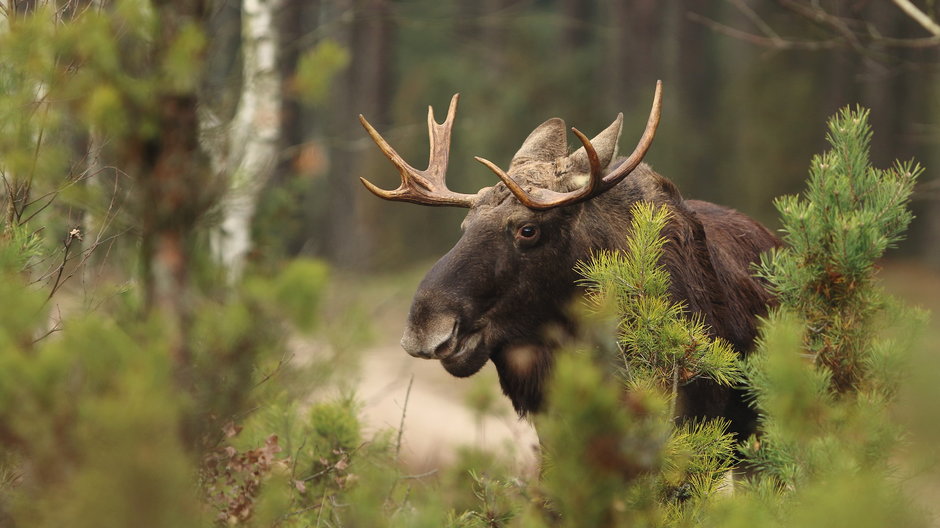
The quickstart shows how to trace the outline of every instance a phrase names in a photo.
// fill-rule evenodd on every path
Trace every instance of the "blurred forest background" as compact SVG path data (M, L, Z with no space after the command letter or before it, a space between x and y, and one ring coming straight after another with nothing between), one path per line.
M450 159L449 185L466 193L494 183L494 175L472 159L477 154L505 166L528 132L555 115L591 135L625 112L624 146L633 145L646 121L656 80L664 80L664 115L647 162L678 185L685 196L729 205L779 229L773 197L803 191L811 156L825 150L824 122L840 108L857 103L871 108L873 165L914 158L927 167L914 190L912 227L883 274L889 289L936 308L940 289L940 177L940 5L933 0L634 0L630 1L544 0L0 0L0 526L205 526L209 522L273 526L341 525L441 526L440 519L480 502L486 516L499 509L502 492L524 490L513 473L502 481L467 471L488 465L478 452L439 474L407 464L406 415L413 430L455 432L457 442L482 444L485 417L517 425L490 372L457 387L450 377L426 393L412 371L442 369L407 357L396 344L414 286L430 262L455 243L464 211L383 202L361 187L360 176L390 190L399 177L357 122L362 113L412 165L422 167L427 156L426 107L433 104L441 120L452 94L461 93ZM936 353L915 356L927 366L911 423L935 425ZM362 420L374 398L395 396L380 417ZM504 433L531 459L531 431ZM425 445L409 444L420 455L443 442L424 434ZM917 489L932 498L939 487L933 480ZM418 404L446 402L433 415ZM539 502L522 492L519 505ZM624 511L619 498L605 506Z
M279 17L280 63L285 79L292 79L311 50L329 51L334 42L344 57L325 104L310 108L286 91L282 158L265 194L270 224L258 226L260 239L287 252L320 255L342 267L385 268L441 254L455 239L462 212L384 203L360 189L359 175L392 189L397 185L397 174L365 135L354 117L361 112L416 167L426 160L425 106L434 105L441 120L451 93L461 93L449 174L452 187L467 193L494 182L492 174L473 160L475 154L505 165L532 127L555 115L589 133L602 129L622 110L626 116L623 143L631 146L642 130L656 79L665 81L664 119L647 162L678 184L685 196L727 204L774 226L773 197L799 191L810 156L824 145L821 135L809 133L842 105L859 103L872 109L874 164L883 167L892 160L916 158L929 169L915 195L916 221L902 251L940 268L938 188L932 169L940 164L940 39L892 2L878 0L854 2L636 0L620 2L581 0L394 1L382 0L312 1L285 1ZM213 17L214 34L209 73L218 109L233 111L238 72L238 3L227 1Z

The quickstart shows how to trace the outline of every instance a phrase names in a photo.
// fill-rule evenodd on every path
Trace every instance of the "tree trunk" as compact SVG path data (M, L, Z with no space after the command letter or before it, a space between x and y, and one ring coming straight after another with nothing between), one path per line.
M277 61L278 39L274 22L276 13L281 5L281 0L242 0L242 39L243 71L242 88L237 110L228 130L226 154L222 168L229 179L229 190L222 204L223 220L211 238L213 253L226 270L230 282L237 281L242 275L246 259L252 246L251 227L261 189L276 163L279 148L281 121L282 83Z
M202 211L207 171L207 165L199 147L196 84L189 87L178 87L172 90L162 90L157 94L154 111L160 130L153 136L143 136L128 142L123 166L134 167L142 180L142 254L144 289L147 308L162 315L167 331L167 344L181 387L188 389L191 356L186 337L191 320L191 312L188 271L191 259L193 228ZM206 7L199 1L178 0L158 2L155 6L161 26L155 43L153 56L158 59L165 56L185 27L194 22L202 26Z
M357 178L362 168L359 151L349 146L363 139L363 132L354 115L367 114L373 123L386 123L389 108L394 28L389 0L348 0L354 16L343 43L347 46L352 57L357 58L350 65L343 80L346 96L334 109L330 118L330 130L335 133L330 150L330 168L328 176L328 188L326 254L332 262L347 268L364 268L369 266L369 257L372 253L371 231L364 224L360 199L365 197Z

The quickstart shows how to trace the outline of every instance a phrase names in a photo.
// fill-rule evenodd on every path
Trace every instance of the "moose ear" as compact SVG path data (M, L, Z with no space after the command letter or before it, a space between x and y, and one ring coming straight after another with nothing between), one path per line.
M544 122L533 130L513 157L511 166L523 161L545 161L550 162L566 155L567 149L566 124L561 118L553 118Z
M618 143L622 131L623 115L621 112L611 125L592 139L591 143L597 153L601 167L607 167L616 155ZM569 160L572 165L587 170L590 166L585 148L583 146L569 156Z

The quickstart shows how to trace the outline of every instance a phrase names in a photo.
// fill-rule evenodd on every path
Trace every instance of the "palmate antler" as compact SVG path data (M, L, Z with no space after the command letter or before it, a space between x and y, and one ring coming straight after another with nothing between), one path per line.
M364 178L359 179L375 195L388 200L403 201L425 205L471 207L476 201L478 194L466 194L453 192L447 188L445 180L449 154L450 140L459 94L455 94L452 98L445 121L439 125L434 118L433 108L429 106L428 121L430 144L429 165L426 170L420 171L409 165L382 137L360 113L359 120L373 140L400 172L402 181L401 185L393 191L387 191L379 188Z
M422 172L409 165L360 114L360 121L374 141L401 173L402 184L394 191L386 191L361 178L362 183L374 194L384 199L409 202L426 205L472 207L476 202L480 193L472 194L455 193L447 188L445 178L448 161L450 140L459 94L454 94L445 121L439 125L434 119L433 108L429 107L428 122L430 141L429 167ZM538 187L527 192L505 172L489 160L478 157L474 158L492 170L523 205L534 210L545 210L578 203L602 194L620 182L640 164L651 145L660 119L662 100L662 82L657 81L652 107L645 130L632 154L616 168L605 176L597 153L589 139L576 128L572 129L584 146L590 168L590 178L587 184L580 189L568 192L560 192Z
M661 114L662 81L657 81L653 104L645 130L632 154L614 170L605 176L598 156L590 140L576 128L572 129L584 146L590 164L590 178L587 184L578 190L567 192L559 192L542 188L536 188L528 192L519 185L505 172L489 160L479 157L474 158L488 167L496 174L523 205L534 210L545 210L581 202L602 194L620 182L640 164L652 144Z

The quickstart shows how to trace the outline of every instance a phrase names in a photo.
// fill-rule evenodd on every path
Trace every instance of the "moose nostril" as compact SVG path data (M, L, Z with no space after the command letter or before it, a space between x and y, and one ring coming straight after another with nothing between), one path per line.
M411 355L415 357L426 358L430 358L430 352L425 350L417 339L414 333L408 328L401 339L400 343L403 349Z
M403 348L412 356L426 359L435 358L442 354L446 353L457 333L458 321L455 316L439 316L424 324L417 324L410 322L404 333L400 343Z

